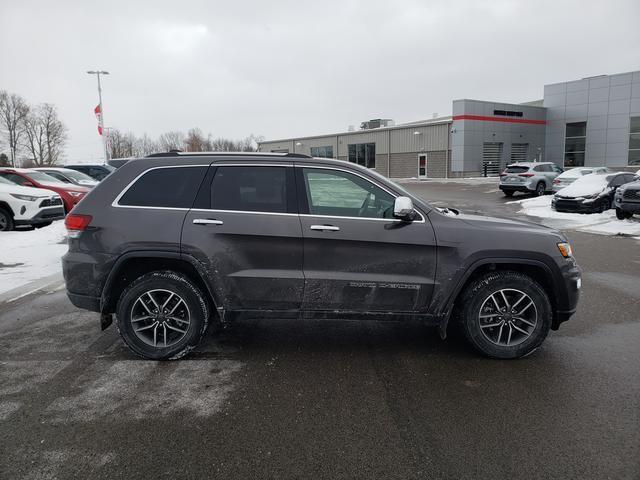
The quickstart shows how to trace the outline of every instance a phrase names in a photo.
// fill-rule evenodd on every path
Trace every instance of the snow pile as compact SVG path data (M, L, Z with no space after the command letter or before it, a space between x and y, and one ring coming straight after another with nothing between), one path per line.
M518 204L522 207L519 212L528 216L540 218L545 225L564 230L577 230L608 235L617 235L640 236L640 217L637 216L627 220L618 220L613 209L597 214L585 214L557 212L551 208L552 196L543 196L533 198L510 202L510 204Z
M0 232L0 294L31 282L56 273L61 272L61 256L67 251L66 234L64 221L57 221L44 228L33 230L19 230L8 232Z

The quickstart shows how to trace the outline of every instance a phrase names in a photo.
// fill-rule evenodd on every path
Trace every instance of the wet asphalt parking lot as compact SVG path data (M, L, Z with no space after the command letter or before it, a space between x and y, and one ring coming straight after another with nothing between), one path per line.
M61 288L53 287L0 306L0 479L107 478L267 478L626 479L640 479L640 258L637 239L567 232L584 272L583 293L577 314L557 332L552 332L541 349L523 360L499 361L480 358L455 336L442 342L436 332L419 324L340 321L264 321L256 319L235 323L218 338L209 337L198 351L180 362L153 362L136 359L122 344L114 327L100 333L96 315L73 308ZM508 203L492 185L427 182L405 186L438 205L507 216L516 215L517 206Z

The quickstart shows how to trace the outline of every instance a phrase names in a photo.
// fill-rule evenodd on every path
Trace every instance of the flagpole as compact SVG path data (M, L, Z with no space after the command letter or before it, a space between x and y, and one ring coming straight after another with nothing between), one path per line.
M108 154L107 141L107 133L104 127L104 119L102 99L101 92L102 92L100 79L100 75L107 75L110 73L106 71L97 70L95 71L87 71L88 74L95 74L97 77L99 100L99 106L100 114L99 123L102 134L102 138L104 155L104 163L106 164L109 158Z

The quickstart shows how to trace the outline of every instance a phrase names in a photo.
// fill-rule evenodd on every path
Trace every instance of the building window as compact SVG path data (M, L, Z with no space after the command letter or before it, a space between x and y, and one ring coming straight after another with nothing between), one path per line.
M348 146L349 162L355 163L370 168L375 168L375 143L364 143L360 144L349 144Z
M640 117L631 117L630 122L629 147L628 160L628 164L636 166L640 164Z
M333 147L331 146L322 146L318 147L312 147L310 148L310 152L312 157L328 158L334 158L333 151Z
M584 166L586 138L586 122L578 122L574 123L566 123L565 146L564 165L568 167Z
M519 111L512 111L498 110L494 110L494 115L499 116L524 117L523 116L523 112Z

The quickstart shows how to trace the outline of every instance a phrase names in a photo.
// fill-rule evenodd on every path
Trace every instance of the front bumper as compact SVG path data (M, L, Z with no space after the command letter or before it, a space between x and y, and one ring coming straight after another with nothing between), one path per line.
M582 281L582 271L573 258L562 261L566 262L560 268L562 279L561 285L557 285L557 303L552 322L551 329L557 330L560 324L568 320L576 312L579 299Z
M551 203L553 209L559 212L572 213L594 213L599 211L599 203L597 199L592 201L569 199L564 198L558 199L554 197Z
M36 225L51 222L57 220L63 219L65 216L64 208L61 206L57 206L55 207L49 207L41 209L37 214L30 218L15 219L15 225Z

